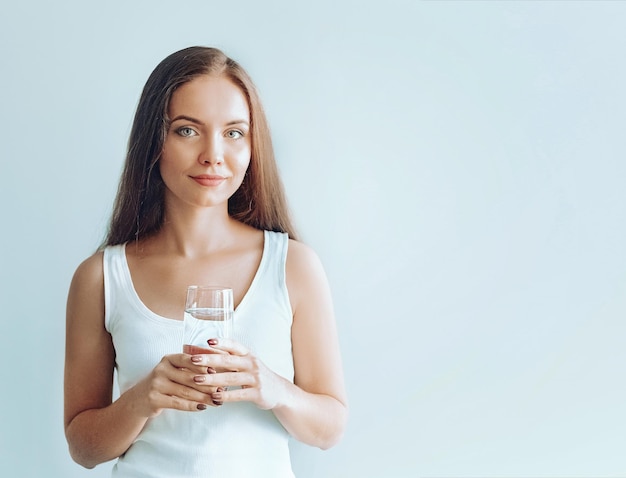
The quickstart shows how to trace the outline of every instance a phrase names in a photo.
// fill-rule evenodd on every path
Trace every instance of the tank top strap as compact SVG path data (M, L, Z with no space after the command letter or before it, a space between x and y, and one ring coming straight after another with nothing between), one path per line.
M127 275L125 269L125 243L120 245L108 246L104 249L103 254L104 295L105 309L105 314L104 321L106 331L111 332L112 323L111 322L116 315L115 311L119 305L120 300L126 295L124 292L129 287Z
M286 282L286 264L288 249L289 238L287 233L265 231L265 242L263 259L260 268L258 281L264 290L265 297L271 297L282 310L290 314L291 308Z

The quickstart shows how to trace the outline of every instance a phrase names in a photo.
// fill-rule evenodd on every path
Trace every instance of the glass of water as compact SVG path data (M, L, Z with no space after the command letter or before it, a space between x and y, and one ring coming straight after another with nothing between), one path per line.
M203 286L193 285L188 287L186 301L184 317L183 352L190 354L215 353L208 346L207 341L212 338L232 338L234 309L233 304L233 292L231 288L215 286Z

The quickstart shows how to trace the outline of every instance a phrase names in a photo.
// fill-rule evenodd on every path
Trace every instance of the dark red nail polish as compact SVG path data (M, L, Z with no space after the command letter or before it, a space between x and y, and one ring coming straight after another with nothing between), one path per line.
M216 339L209 339L207 342L209 345L214 346L218 344L218 340Z
M197 409L200 410L205 410L207 409L207 405L202 403L201 403L197 405Z
M212 367L208 367L207 369L207 373L210 374L215 374L216 372Z

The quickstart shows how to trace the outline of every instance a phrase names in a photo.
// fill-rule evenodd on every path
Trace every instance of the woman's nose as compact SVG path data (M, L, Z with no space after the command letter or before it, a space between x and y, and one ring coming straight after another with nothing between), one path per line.
M199 162L206 165L211 164L219 164L223 163L224 159L224 152L222 142L217 138L208 138L199 156Z

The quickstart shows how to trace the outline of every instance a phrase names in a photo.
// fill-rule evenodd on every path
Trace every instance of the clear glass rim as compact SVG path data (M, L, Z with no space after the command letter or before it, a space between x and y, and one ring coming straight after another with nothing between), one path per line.
M232 287L216 285L191 285L187 287L187 290L228 290L232 291Z

